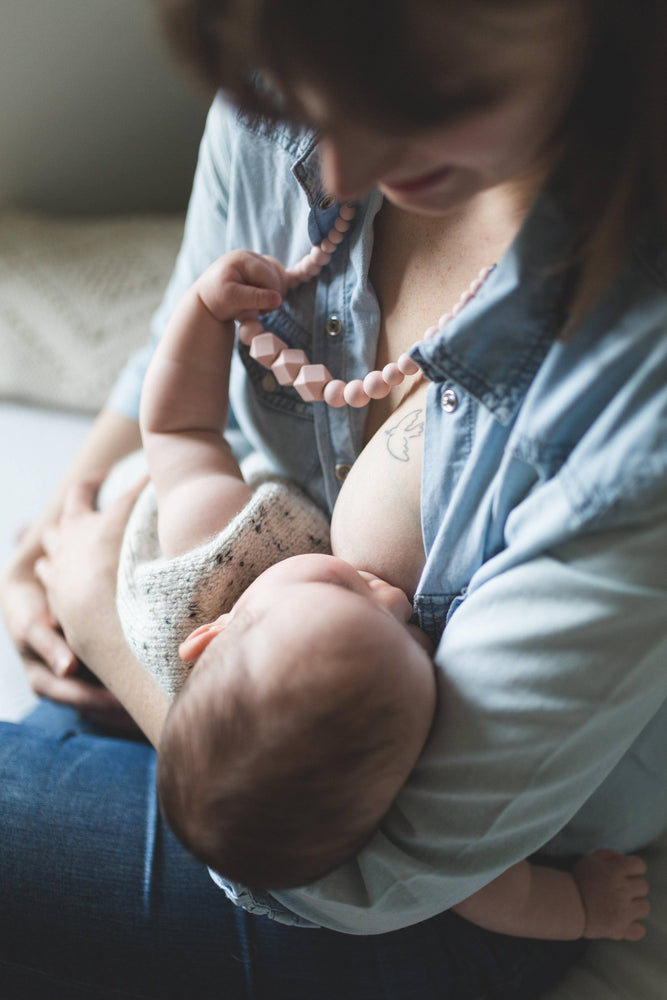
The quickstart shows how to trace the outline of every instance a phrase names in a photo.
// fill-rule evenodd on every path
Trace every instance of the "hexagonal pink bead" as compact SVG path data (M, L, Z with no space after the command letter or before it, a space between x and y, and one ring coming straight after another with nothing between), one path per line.
M292 385L301 368L309 363L307 356L304 351L292 348L287 348L280 353L271 365L271 369L280 385Z
M319 364L309 364L303 366L293 384L296 389L303 400L307 402L321 401L323 398L323 390L325 385L331 381L332 377L326 366Z
M266 367L270 367L281 351L287 346L284 341L268 331L253 338L250 348L250 356Z

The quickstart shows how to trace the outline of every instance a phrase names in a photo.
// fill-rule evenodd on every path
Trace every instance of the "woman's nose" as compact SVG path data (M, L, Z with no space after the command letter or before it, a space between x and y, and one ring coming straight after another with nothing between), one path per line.
M373 136L351 128L342 130L335 137L327 136L321 138L319 146L321 171L324 188L340 200L353 200L361 196L378 182L396 163L400 154L395 143L380 136Z

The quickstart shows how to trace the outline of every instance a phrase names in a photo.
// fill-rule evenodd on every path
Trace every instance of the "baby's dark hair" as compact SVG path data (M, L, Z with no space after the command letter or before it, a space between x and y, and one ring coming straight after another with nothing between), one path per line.
M161 809L177 837L192 854L226 878L251 886L272 889L296 887L315 880L353 856L371 836L413 766L420 749L409 732L412 722L404 691L382 680L389 648L369 628L367 640L360 648L359 636L340 629L337 643L328 638L318 650L308 650L308 670L296 670L298 678L290 684L290 670L281 673L285 682L267 694L229 637L214 641L170 710L159 749L157 783Z

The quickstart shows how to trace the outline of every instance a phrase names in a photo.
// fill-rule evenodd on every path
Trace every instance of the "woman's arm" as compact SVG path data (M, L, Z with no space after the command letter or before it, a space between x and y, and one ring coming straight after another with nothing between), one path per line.
M118 700L153 744L157 745L170 702L168 696L134 657L127 646L118 617L115 598L118 558L125 526L143 483L137 485L103 512L94 510L96 483L84 482L71 486L65 496L60 524L46 528L43 540L44 554L35 565L36 574L45 589L49 604L61 623L68 645Z
M116 461L141 445L137 422L110 410L102 410L65 475L59 487L40 517L25 534L3 573L0 591L3 612L9 633L23 659L27 675L36 694L75 706L81 710L118 714L118 702L106 690L75 676L78 665L76 656L61 633L57 616L49 606L43 587L34 571L35 561L43 555L42 534L45 528L58 522L62 509L64 497L70 485L83 478L100 479Z

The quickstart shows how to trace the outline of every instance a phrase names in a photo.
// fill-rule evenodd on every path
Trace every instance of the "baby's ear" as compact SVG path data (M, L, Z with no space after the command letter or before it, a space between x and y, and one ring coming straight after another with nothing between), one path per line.
M212 640L224 629L227 623L228 615L224 614L219 617L216 621L202 625L188 635L184 641L180 644L178 652L181 659L186 662L193 662L199 658Z

